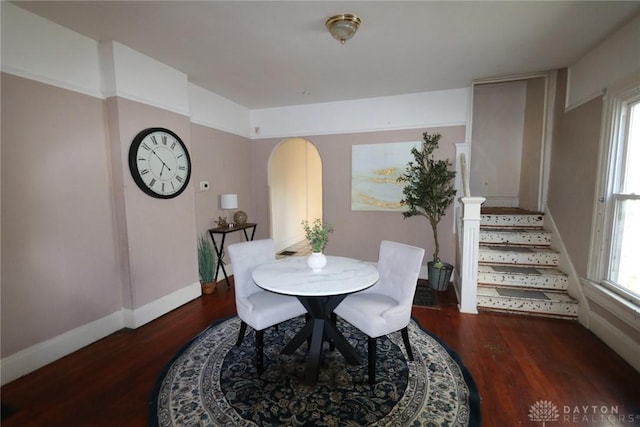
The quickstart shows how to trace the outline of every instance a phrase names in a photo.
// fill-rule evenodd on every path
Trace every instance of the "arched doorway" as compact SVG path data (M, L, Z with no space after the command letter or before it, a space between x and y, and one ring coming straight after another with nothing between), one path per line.
M315 217L322 219L322 165L320 156L316 147L306 139L298 138L291 138L283 141L275 147L270 158L268 170L269 188L271 237L275 240L277 252L304 240L304 232L301 225L302 220L312 221Z

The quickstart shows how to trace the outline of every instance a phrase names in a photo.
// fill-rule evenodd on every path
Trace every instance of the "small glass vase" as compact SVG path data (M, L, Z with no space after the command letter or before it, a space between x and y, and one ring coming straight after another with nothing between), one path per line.
M314 252L308 256L307 261L308 266L312 269L313 272L321 272L324 267L325 267L327 263L327 259L325 255L321 252Z

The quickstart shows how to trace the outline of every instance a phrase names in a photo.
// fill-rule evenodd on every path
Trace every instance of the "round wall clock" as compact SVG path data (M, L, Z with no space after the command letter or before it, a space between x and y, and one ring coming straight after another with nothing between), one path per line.
M142 131L134 138L129 151L129 165L132 176L137 185L147 194L153 197L164 199L176 197L184 191L189 183L191 172L191 161L186 147L181 139L172 131L162 128L149 128Z

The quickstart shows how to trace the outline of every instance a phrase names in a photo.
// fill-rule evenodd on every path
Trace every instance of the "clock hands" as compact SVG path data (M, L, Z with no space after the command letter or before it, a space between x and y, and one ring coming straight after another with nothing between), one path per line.
M166 168L170 171L171 171L171 169L153 149L150 151L159 159L162 164L162 166L159 177L161 178L165 167Z

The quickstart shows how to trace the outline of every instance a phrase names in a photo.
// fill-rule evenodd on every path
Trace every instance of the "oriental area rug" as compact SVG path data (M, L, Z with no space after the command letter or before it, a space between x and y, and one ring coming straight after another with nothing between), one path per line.
M480 426L480 399L473 379L456 354L412 319L408 329L415 361L407 361L400 332L377 339L376 385L368 385L366 356L367 336L339 318L337 326L362 357L364 364L359 366L348 365L338 350L331 351L325 342L318 383L314 386L304 385L306 346L302 346L291 356L280 354L281 349L305 324L302 316L266 330L264 336L264 373L259 377L256 369L255 336L252 330L247 334L239 347L235 346L240 323L239 317L233 317L212 325L184 347L160 376L149 400L149 425L154 426L441 426Z

